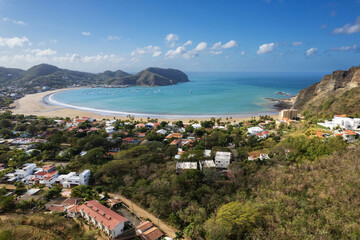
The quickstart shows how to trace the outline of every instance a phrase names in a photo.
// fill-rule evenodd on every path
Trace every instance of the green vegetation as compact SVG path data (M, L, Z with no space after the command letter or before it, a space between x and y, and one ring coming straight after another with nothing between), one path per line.
M45 214L34 213L30 215L16 214L12 214L0 215L0 240L34 239L45 240L52 239L56 240L69 239L76 239L83 240L96 239L97 233L96 231L86 231L82 230L80 226L75 222L71 219L67 219L60 216Z
M8 167L17 168L28 162L34 162L38 164L56 160L67 164L56 169L62 174L87 169L91 170L90 186L78 186L73 188L71 196L89 200L93 199L100 200L100 193L120 193L145 208L158 217L179 229L178 238L182 235L196 239L359 239L359 229L360 209L358 200L360 176L358 169L360 157L359 143L349 144L339 137L319 138L313 136L316 129L316 120L304 121L288 125L282 124L278 126L267 116L232 125L230 120L214 120L201 122L202 127L197 129L185 125L186 132L181 135L192 138L180 148L183 152L179 161L191 161L195 162L214 158L216 151L232 152L232 162L225 171L208 168L176 171L176 161L174 157L178 152L178 146L170 143L175 139L164 140L164 136L155 133L160 128L167 129L167 122L162 122L156 129L142 128L134 128L137 122L130 119L126 121L117 121L114 125L117 132L110 137L104 130L106 122L98 121L92 123L85 121L78 125L77 130L67 130L64 123L56 126L54 119L17 116L7 112L0 115L0 131L6 130L4 136L13 137L25 135L44 138L48 141L33 145L34 151L29 154L22 150L12 149L6 144L0 145L0 163L5 163ZM43 201L58 197L62 188L55 186L42 192L43 200L35 201L15 201L16 196L7 196L5 189L0 189L0 212L30 212L30 209L40 209L44 205ZM247 136L247 128L264 124L265 120L271 120L266 126L269 131L268 139L260 139L254 136ZM267 153L271 159L249 161L247 156L256 153ZM9 238L18 234L17 228L1 230L0 235ZM23 184L16 183L15 195L20 195L26 190ZM30 220L25 220L20 227L26 229L34 227ZM204 157L204 149L211 149L211 157ZM138 143L129 143L123 140L129 137L134 138ZM226 126L226 129L211 129L215 125ZM172 124L181 128L185 124L180 121ZM66 238L68 232L64 231L59 237ZM178 132L178 127L173 127L170 131ZM145 133L145 137L137 137L138 133ZM86 236L79 233L77 238L81 239ZM36 226L37 231L42 232L43 228ZM54 230L59 226L54 222ZM94 127L97 131L89 131Z

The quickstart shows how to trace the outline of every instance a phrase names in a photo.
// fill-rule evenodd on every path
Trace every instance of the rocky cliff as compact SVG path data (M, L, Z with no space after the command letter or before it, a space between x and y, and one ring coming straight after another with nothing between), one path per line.
M360 66L356 67L352 67L348 70L344 71L335 71L331 74L325 75L321 81L310 86L302 90L292 99L293 103L293 108L302 109L300 110L311 112L314 114L322 114L326 115L331 114L339 114L343 113L347 114L351 114L360 112L360 95L357 93L360 92Z

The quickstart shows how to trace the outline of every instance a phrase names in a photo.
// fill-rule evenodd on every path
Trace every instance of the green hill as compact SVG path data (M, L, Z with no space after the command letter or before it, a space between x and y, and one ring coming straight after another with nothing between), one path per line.
M186 74L176 69L148 68L134 75L125 72L120 70L114 71L106 71L102 73L95 74L91 73L68 70L59 68L55 66L47 64L41 64L32 67L26 71L18 69L4 68L0 68L0 82L5 86L29 87L44 86L55 88L61 88L74 85L79 85L86 86L95 84L122 85L127 85L136 86L140 85L145 86L161 86L177 84L177 83L189 81Z

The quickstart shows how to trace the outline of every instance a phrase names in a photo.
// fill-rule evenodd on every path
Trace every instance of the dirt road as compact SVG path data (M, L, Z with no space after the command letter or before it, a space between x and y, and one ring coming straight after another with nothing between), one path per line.
M175 233L179 231L179 230L167 224L144 209L140 207L136 204L122 195L109 193L110 197L117 197L124 203L138 216L144 219L145 219L149 218L155 226L156 226L160 229L168 236L172 238L173 238L177 235Z

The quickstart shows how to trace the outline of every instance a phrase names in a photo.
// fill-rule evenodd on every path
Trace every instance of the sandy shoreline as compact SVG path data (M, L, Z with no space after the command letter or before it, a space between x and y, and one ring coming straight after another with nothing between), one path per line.
M82 117L91 117L97 119L120 119L125 120L129 118L125 116L120 116L108 114L101 114L90 111L86 111L62 106L53 105L43 101L46 96L62 91L74 89L76 88L66 88L64 89L60 89L33 94L29 94L22 98L15 101L13 105L15 108L11 110L15 114L33 115L47 117L68 117L73 118L77 116ZM202 117L198 117L190 118L185 117L177 118L170 118L160 116L156 118L160 121L168 121L172 122L174 121L181 120L186 123L192 120L199 120L197 121L209 120L212 116ZM228 120L233 122L234 120L237 122L251 119L251 116L247 116L241 117L235 116ZM136 120L146 120L147 116L142 117L135 117ZM279 114L275 114L270 116L274 117L272 118L277 118ZM214 116L215 118L219 118L219 116ZM222 119L226 119L225 115Z

